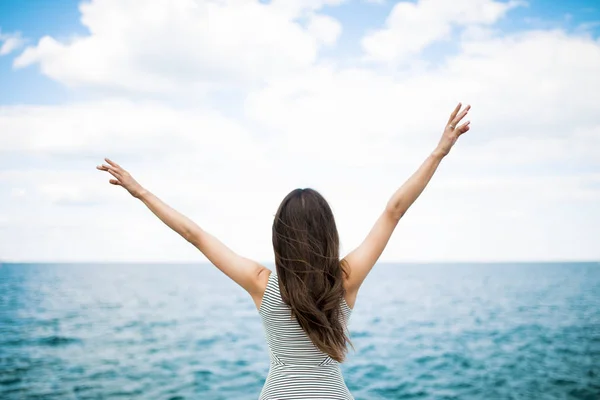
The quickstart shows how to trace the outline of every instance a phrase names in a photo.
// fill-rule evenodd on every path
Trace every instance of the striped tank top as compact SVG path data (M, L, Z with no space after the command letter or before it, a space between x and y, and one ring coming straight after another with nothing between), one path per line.
M272 271L259 310L262 319L270 354L270 369L259 400L290 400L295 399L310 400L323 399L350 400L354 399L347 387L342 375L339 363L318 349L303 330L296 320L291 318L291 310L283 301L281 297L277 275ZM347 325L352 310L342 298L342 315Z

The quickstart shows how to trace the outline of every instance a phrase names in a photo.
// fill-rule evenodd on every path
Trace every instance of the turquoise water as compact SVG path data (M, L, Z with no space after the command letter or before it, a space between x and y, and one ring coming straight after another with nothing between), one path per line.
M29 265L4 264L0 268L0 399L257 399L268 370L267 350L259 317L249 296L209 265ZM355 349L343 367L345 380L357 399L600 399L600 263L580 264L378 265L362 289L349 325Z

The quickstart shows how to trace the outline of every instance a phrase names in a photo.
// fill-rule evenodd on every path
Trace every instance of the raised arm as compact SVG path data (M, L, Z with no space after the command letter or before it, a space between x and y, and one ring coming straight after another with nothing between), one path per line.
M217 239L188 218L169 206L140 185L129 173L116 163L108 159L104 160L108 163L97 167L97 169L109 172L115 179L109 180L111 184L124 187L132 196L140 200L164 223L201 251L215 266L250 293L255 302L261 298L264 290L260 284L264 277L264 272L268 270L258 263L238 255Z
M438 146L411 177L396 191L388 202L384 210L362 243L343 259L349 270L349 275L345 283L348 303L352 306L359 288L381 255L399 221L409 208L420 195L428 184L443 158L447 155L459 136L469 130L469 120L458 127L459 123L469 111L470 105L461 111L460 102L451 114Z

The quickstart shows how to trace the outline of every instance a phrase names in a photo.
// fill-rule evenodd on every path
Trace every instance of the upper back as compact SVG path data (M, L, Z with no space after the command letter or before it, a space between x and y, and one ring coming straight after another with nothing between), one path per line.
M272 272L269 277L260 307L259 312L262 319L270 352L271 363L282 365L300 365L313 366L326 365L337 362L316 347L295 319L292 318L290 307L282 301L277 274ZM343 322L345 326L351 314L351 310L342 298L341 305Z

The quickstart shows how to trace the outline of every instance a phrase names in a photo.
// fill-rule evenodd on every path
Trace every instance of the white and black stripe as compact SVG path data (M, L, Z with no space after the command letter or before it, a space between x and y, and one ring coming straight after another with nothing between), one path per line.
M354 400L344 381L339 363L318 349L312 342L295 319L291 318L290 308L283 301L280 293L277 275L273 271L269 278L259 311L265 329L271 360L269 373L260 396L260 400L326 399L347 400ZM352 311L342 299L342 315L346 324Z

